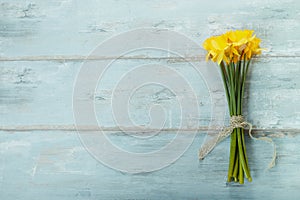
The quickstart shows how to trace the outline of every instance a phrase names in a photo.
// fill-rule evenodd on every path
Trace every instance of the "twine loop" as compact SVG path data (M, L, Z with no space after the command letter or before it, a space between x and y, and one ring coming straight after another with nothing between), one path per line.
M240 128L244 128L246 127L248 123L246 123L243 116L241 115L237 115L239 116L232 116L230 119L230 127L231 129Z
M202 145L202 146L199 152L199 159L203 159L214 149L216 145L229 136L230 136L234 129L239 128L245 128L249 127L249 135L251 139L265 141L272 144L274 149L273 151L273 155L272 160L269 164L268 169L269 169L275 166L276 156L276 146L272 139L268 137L263 136L257 138L252 136L252 124L246 121L242 115L238 115L236 116L231 116L230 119L230 126L224 128L216 137Z

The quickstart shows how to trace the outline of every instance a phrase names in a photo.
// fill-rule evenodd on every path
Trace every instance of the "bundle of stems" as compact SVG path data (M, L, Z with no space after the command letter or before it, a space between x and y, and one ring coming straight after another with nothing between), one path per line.
M219 66L221 70L222 78L229 108L230 116L242 116L242 109L245 84L250 62L250 60L243 59L236 63L232 62L227 64L222 61ZM244 182L244 175L250 183L252 180L248 163L245 140L244 135L244 128L235 128L231 134L230 155L227 181L229 182L233 181L238 182L242 185Z
M231 134L230 156L228 172L228 182L234 181L243 184L245 175L249 182L252 181L247 157L244 133L244 126L241 124L249 124L244 121L243 116L243 100L245 84L250 62L253 56L261 54L262 49L260 47L261 40L254 35L254 30L236 30L234 31L229 31L221 35L211 37L205 40L203 44L204 49L208 51L206 59L210 59L218 64L220 68L224 85L226 95L231 119L231 124L230 126L233 130ZM237 121L237 126L232 125L234 120L239 119L241 120Z

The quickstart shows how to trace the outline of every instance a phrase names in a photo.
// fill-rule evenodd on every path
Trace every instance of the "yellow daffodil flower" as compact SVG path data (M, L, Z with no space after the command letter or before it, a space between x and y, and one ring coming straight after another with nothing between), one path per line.
M218 63L222 77L225 92L228 104L228 109L231 117L230 130L229 134L231 138L230 152L227 182L238 182L243 185L244 183L245 176L251 183L252 179L248 162L244 132L244 126L232 127L232 121L236 122L240 118L240 124L248 124L244 120L242 111L246 79L249 68L251 58L256 55L261 54L262 49L260 47L261 40L255 35L253 30L236 30L234 31L228 31L227 33L217 36L212 36L204 41L203 46L207 51L206 60L210 59L215 62ZM207 147L204 151L200 151L199 158L202 159L207 153ZM219 136L224 134L224 132L220 132ZM214 143L212 147L213 148L218 143Z
M254 35L253 36L254 30L237 30L235 31L230 31L222 35L218 36L213 36L209 38L204 41L203 46L208 52L206 59L210 59L215 62L219 64L223 61L227 64L231 62L236 63L244 59L249 60L254 56L260 54L262 50L259 45L261 40Z

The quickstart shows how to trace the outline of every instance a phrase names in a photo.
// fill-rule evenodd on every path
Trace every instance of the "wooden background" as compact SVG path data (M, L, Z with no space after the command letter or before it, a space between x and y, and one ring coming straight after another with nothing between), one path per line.
M150 1L142 0L61 0L0 0L0 199L6 200L15 199L209 199L299 199L300 195L300 148L298 144L300 140L300 78L300 2L296 0L242 0L212 1L192 0L183 1L159 0ZM247 144L253 181L242 186L225 185L229 153L229 139L220 144L209 157L199 162L197 158L198 150L204 140L206 132L200 130L189 149L173 164L156 172L133 174L123 173L105 166L92 157L80 142L74 124L72 105L73 86L82 63L92 50L105 40L125 31L144 27L170 30L179 32L194 40L200 47L205 38L232 29L254 29L262 41L262 46L268 49L252 66L247 84L247 94L245 98L245 109L248 121L255 125L255 134L260 135L266 134L274 140L277 146L277 155L276 166L269 170L265 170L272 156L272 147L269 143L251 141L247 136ZM187 50L186 61L175 56L157 52L141 51L131 55L127 55L119 59L115 67L110 68L109 75L98 88L95 95L87 94L87 99L95 96L95 104L97 116L105 130L116 144L133 151L152 151L157 149L172 136L180 121L174 94L155 86L137 91L130 107L133 118L138 125L147 125L149 121L148 111L149 101L162 106L168 111L165 129L144 146L139 143L131 143L127 135L119 131L113 120L110 109L112 86L120 76L135 66L154 63L163 64L186 74L186 78L197 88L196 95L201 98L200 109L203 115L198 119L202 125L199 129L205 130L210 119L210 109L209 95L202 77L196 76L189 70L189 62L201 62L205 65L203 55L195 55ZM100 62L108 58L101 56L95 59Z

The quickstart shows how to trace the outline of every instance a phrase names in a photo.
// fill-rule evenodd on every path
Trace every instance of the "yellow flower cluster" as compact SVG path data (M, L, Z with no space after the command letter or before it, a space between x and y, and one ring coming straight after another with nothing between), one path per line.
M228 64L231 62L237 63L237 62L245 59L247 60L251 59L254 55L261 54L261 49L259 45L261 40L254 35L253 36L254 30L236 30L234 31L229 31L222 35L217 36L213 36L205 40L203 44L204 49L208 51L206 59L210 59L215 62L219 64L223 61Z

